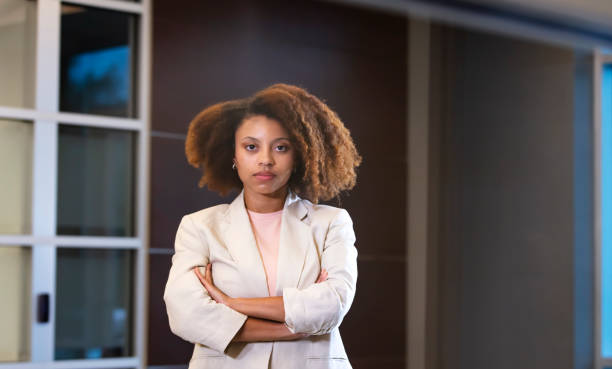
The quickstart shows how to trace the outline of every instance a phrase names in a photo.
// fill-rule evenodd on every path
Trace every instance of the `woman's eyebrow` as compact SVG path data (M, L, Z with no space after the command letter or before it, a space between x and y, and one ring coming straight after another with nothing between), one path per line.
M241 139L242 140L250 140L259 141L258 139L250 136L246 136Z
M259 139L250 136L246 136L241 139L243 140L251 140L259 142ZM284 140L290 141L290 139L286 137L280 137L271 141L271 142L275 142L279 141Z

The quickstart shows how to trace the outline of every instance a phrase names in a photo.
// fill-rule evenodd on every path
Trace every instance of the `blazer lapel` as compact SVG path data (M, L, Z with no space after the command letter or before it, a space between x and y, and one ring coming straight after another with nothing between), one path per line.
M298 196L290 191L286 198L283 211L279 241L279 251L277 263L276 295L281 296L283 287L298 287L305 261L307 248L312 242L308 220L308 211ZM227 227L225 233L228 250L238 265L242 275L243 282L248 285L247 291L253 291L252 296L240 296L244 297L256 297L269 296L266 277L262 259L258 249L244 202L244 190L230 204L226 214Z
M277 271L276 292L276 296L281 296L283 287L298 287L305 261L307 248L311 241L312 237L310 233L310 228L306 222L308 218L308 211L298 196L290 191L285 202L281 225Z
M226 214L226 219L229 224L226 230L226 240L228 249L230 253L239 266L240 273L243 275L242 281L249 286L246 290L252 291L252 296L240 296L243 297L260 297L269 296L265 272L262 260L258 249L244 202L244 191L242 191L231 203Z

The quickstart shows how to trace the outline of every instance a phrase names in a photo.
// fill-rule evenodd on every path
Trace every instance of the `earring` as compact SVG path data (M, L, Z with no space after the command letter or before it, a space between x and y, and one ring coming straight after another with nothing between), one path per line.
M232 167L233 170L236 170L236 162L233 162Z

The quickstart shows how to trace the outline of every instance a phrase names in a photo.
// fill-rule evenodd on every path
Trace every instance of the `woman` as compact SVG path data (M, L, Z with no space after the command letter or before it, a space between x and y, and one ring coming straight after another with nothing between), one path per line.
M354 187L356 178L355 169L361 161L348 131L336 114L318 99L299 87L283 84L275 84L246 99L220 103L203 110L190 124L186 142L186 154L190 164L204 170L199 185L224 194L233 189L243 189L232 203L215 206L184 216L178 228L172 265L164 294L171 331L196 345L189 368L351 368L338 329L354 298L357 274L355 238L351 219L346 210L317 203L338 196L340 192Z

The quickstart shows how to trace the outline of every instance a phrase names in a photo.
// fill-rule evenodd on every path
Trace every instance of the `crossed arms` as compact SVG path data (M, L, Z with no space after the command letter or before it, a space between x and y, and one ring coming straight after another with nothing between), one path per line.
M218 303L226 305L232 309L248 316L247 320L243 326L232 340L238 342L249 342L299 339L309 335L305 333L292 333L285 324L285 314L283 296L255 298L232 298L226 295L219 289L214 284L212 277L212 266L210 262L206 267L204 276L200 273L199 268L194 268L194 272L210 296ZM324 268L315 283L319 283L327 280L327 272Z
M355 238L351 220L346 210L340 210L329 225L321 256L321 268L327 270L324 281L320 275L318 282L303 289L290 287L284 288L282 297L224 299L213 290L214 285L210 279L211 292L203 284L193 270L208 264L209 244L200 235L191 215L183 216L176 236L175 251L164 295L170 326L173 333L190 342L204 345L223 353L231 341L241 341L246 342L295 339L310 335L319 335L328 333L339 325L353 301L356 286L357 268L356 261L357 251L354 246Z

